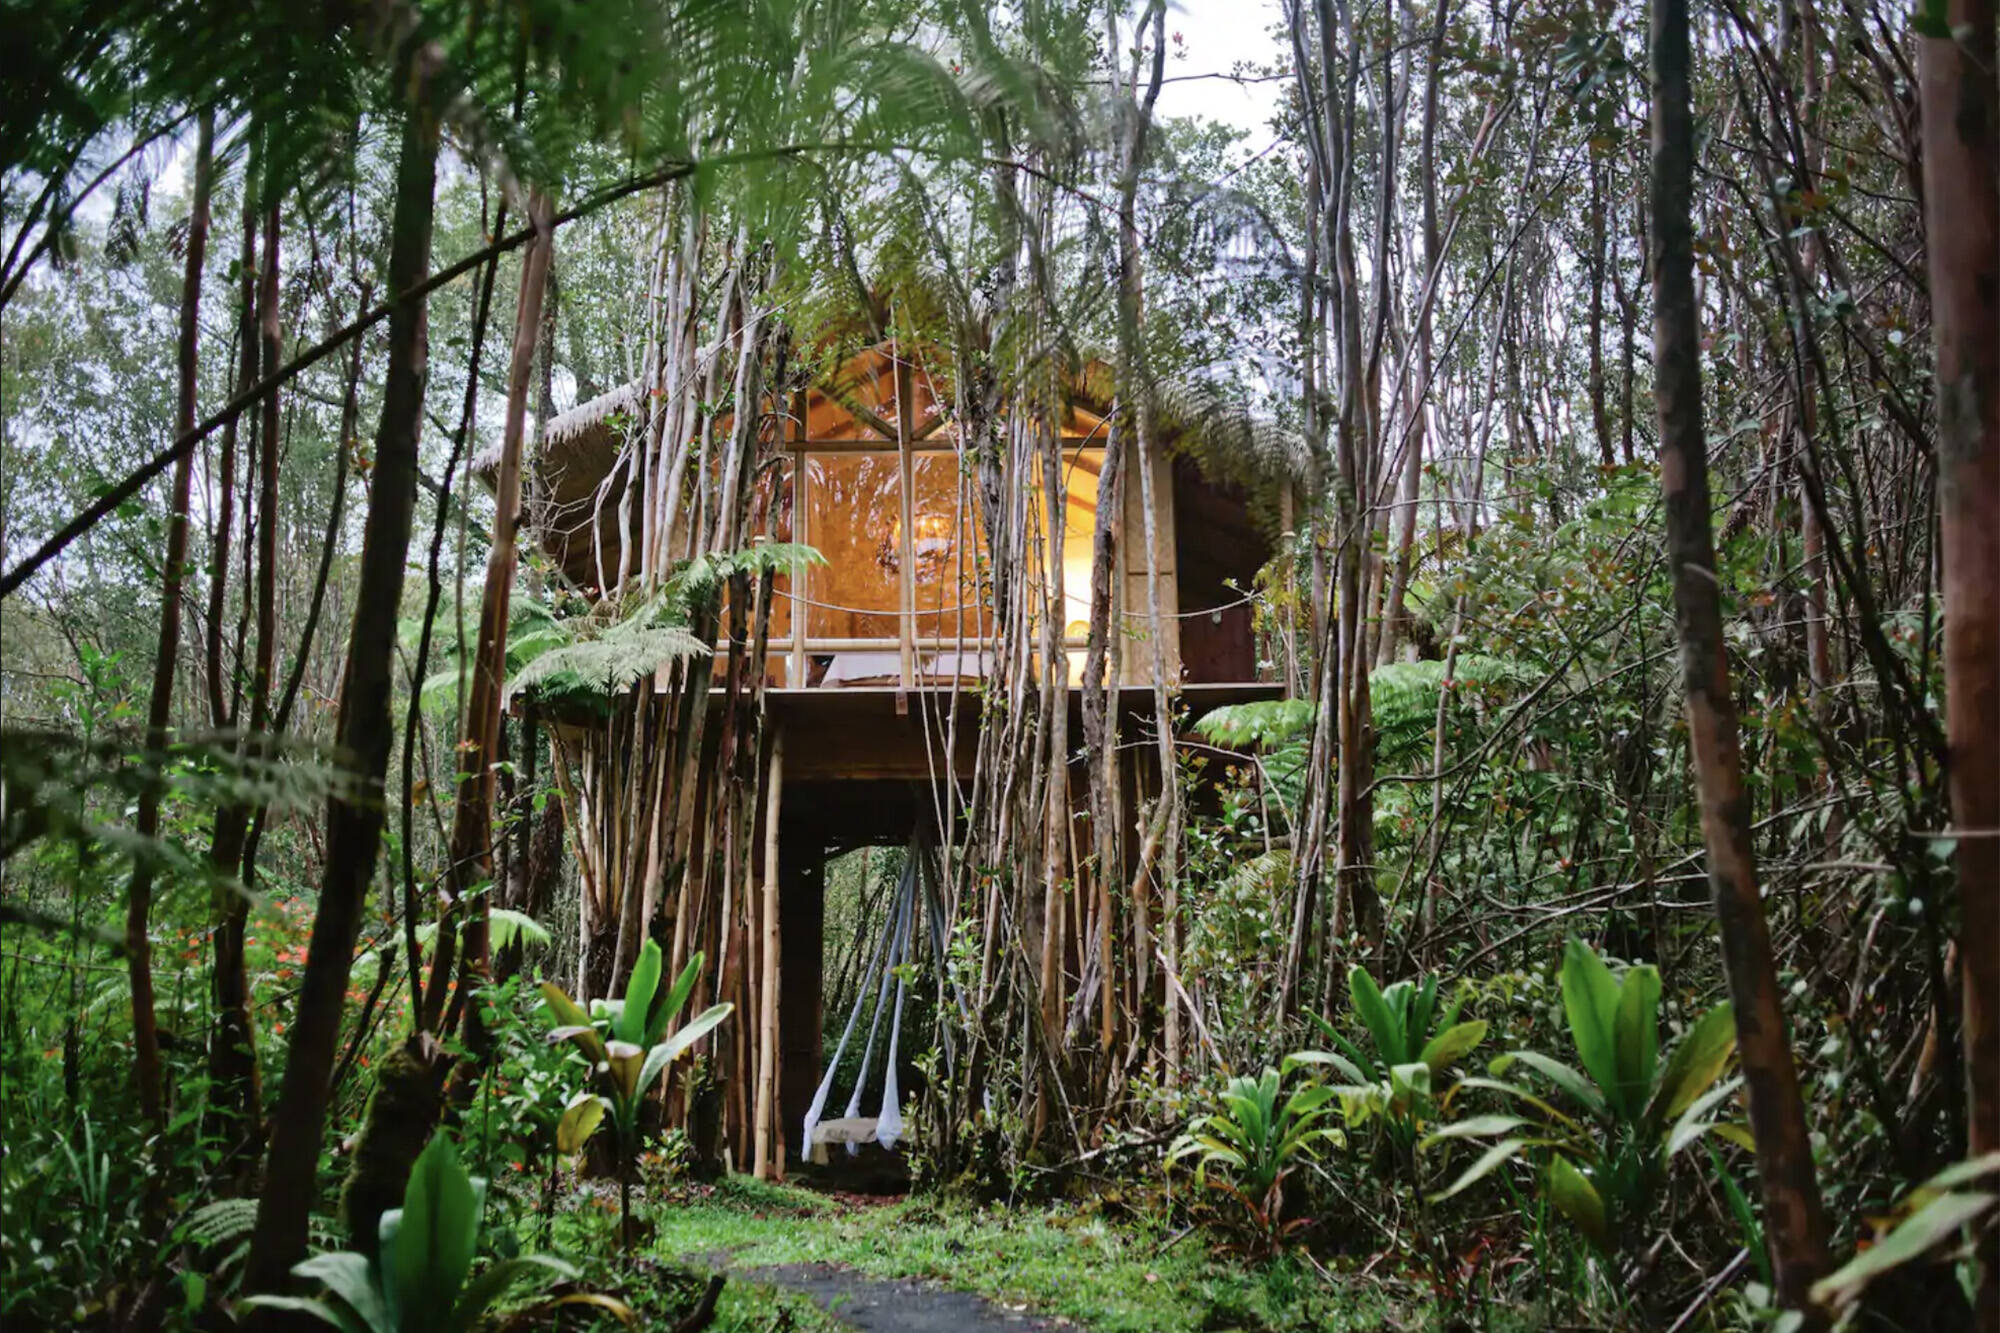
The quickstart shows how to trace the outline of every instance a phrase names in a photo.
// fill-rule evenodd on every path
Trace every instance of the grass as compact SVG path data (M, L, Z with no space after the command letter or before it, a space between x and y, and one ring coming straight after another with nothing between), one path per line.
M844 1206L809 1192L736 1178L654 1211L653 1255L666 1262L713 1263L724 1253L732 1269L825 1261L879 1277L931 1279L1006 1304L1072 1320L1097 1333L1218 1333L1222 1330L1371 1330L1410 1327L1377 1291L1359 1280L1335 1286L1303 1261L1283 1259L1263 1265L1211 1255L1200 1235L1166 1235L1142 1222L1112 1221L1093 1204L982 1210L914 1198L880 1206ZM757 1298L732 1281L748 1318Z

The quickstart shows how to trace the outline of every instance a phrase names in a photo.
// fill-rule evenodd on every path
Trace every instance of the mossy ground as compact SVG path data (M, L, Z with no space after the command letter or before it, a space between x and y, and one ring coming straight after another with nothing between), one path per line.
M919 1197L880 1204L860 1203L737 1178L713 1187L678 1191L648 1212L653 1228L647 1252L661 1263L740 1270L824 1261L877 1277L926 1279L979 1294L1003 1305L1068 1319L1095 1333L1206 1333L1234 1329L1250 1331L1414 1329L1428 1325L1426 1317L1396 1308L1379 1287L1362 1278L1326 1274L1298 1257L1259 1262L1212 1252L1201 1233L1167 1232L1142 1218L1120 1217L1096 1201L1013 1208L961 1206ZM732 1329L814 1329L833 1326L798 1300L737 1277L728 1286L716 1327Z

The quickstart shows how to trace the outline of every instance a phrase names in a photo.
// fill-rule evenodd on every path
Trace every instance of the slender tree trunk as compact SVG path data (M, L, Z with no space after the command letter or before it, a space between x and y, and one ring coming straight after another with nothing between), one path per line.
M495 522L483 590L470 693L458 756L458 778L450 842L452 894L439 928L436 960L426 996L428 1025L434 1027L444 1011L450 973L448 934L463 919L465 936L458 984L461 990L479 985L490 973L489 892L469 901L478 884L493 882L492 827L495 764L499 748L512 591L515 575L526 415L552 251L549 202L539 196L529 202L530 221L539 234L526 253L520 282L501 453L495 482Z
M166 1126L149 933L154 863L145 845L158 835L164 772L141 790L135 826L142 842L128 890L125 939L133 1012L134 1075L141 1110L150 1133L159 1134ZM162 574L160 629L148 710L147 737L148 763L164 766L170 736L173 696L180 649L192 482L192 453L178 459L172 477L166 554ZM177 434L192 429L197 405L200 293L209 225L212 178L213 115L202 113L196 153L179 324ZM149 1210L165 1196L157 1191L149 1193Z
M277 574L281 403L279 390L274 387L265 397L260 408L260 432L256 610L257 650L251 677L251 730L261 734L270 727L277 632ZM275 374L282 364L282 331L280 301L280 211L275 197L265 202L262 266L259 281L258 330L263 376Z
M1736 710L1729 677L1714 549L1699 366L1700 320L1693 280L1689 16L1686 0L1654 0L1651 17L1653 257L1655 312L1655 385L1668 546L1684 677L1686 712L1708 868L1748 1096L1768 1245L1782 1303L1816 1321L1807 1293L1826 1263L1825 1225L1754 860L1749 800L1744 787Z
M1588 167L1590 178L1590 223L1591 251L1589 267L1589 355L1588 392L1594 433L1597 439L1601 464L1607 468L1617 465L1606 400L1604 356L1604 290L1607 229L1604 197L1605 166L1593 155Z
M1119 466L1134 468L1144 522L1140 539L1146 562L1153 687L1159 747L1161 801L1170 801L1176 792L1164 656L1160 649L1161 624L1159 610L1152 460L1145 453L1151 446L1150 387L1143 336L1143 253L1136 215L1136 189L1164 72L1165 0L1153 0L1132 31L1135 48L1150 30L1153 43L1145 88L1140 90L1136 67L1122 103L1128 131L1122 150L1119 208L1118 357L1116 392ZM1152 946L1144 880L1147 873L1142 854L1140 875L1132 883L1134 1039L1144 1031ZM1178 1018L1174 1015L1171 1066L1178 1063ZM1124 479L1109 477L1109 467L1100 479L1100 503L1107 478L1121 491ZM1110 623L1110 601L1106 602L1107 635L1121 633L1124 626ZM1123 866L1101 871L1123 878ZM1115 725L1107 720L1103 728L1108 735ZM1176 1013L1169 995L1169 1014Z
M212 725L220 730L233 724L233 712L226 683L231 673L225 669L223 631L234 520L236 459L239 434L238 418L233 415L223 427L219 456L206 629L207 682ZM238 355L236 393L245 393L256 382L256 216L252 202L246 198L239 260ZM254 175L246 170L245 194L254 189Z
M308 1216L318 1195L317 1168L349 974L383 829L383 782L394 734L390 714L397 623L415 500L424 387L428 367L426 302L399 305L390 318L388 367L349 648L340 697L337 743L355 790L342 790L328 800L326 862L246 1274L253 1291L279 1291L306 1250ZM428 100L422 68L436 53L419 52L415 94L401 137L389 269L390 291L399 295L423 282L429 267L439 126Z
M2000 1149L2000 888L2000 180L2000 86L1995 82L1996 30L1993 0L1950 0L1945 9L1953 38L1922 37L1919 81L1925 150L1925 216L1939 410L1937 481L1941 544L1948 769L1960 909L1963 1040L1967 1073L1968 1157ZM1982 1254L1975 1306L1982 1331L2000 1330L2000 1269L1989 1247Z
M784 774L784 734L780 728L772 738L768 765L759 925L761 963L757 1011L759 1015L755 1115L753 1142L753 1175L766 1180L782 1177L785 1142L777 1101L778 1010L782 801Z
M262 1110L247 964L248 902L234 884L213 892L212 987L214 1026L209 1039L208 1064L215 1131L224 1136L224 1162L232 1167L245 1164L262 1137ZM211 723L218 730L236 725L241 663L225 659L224 628L235 520L238 441L245 435L254 436L260 418L250 417L244 427L233 416L223 429L220 454L208 600L206 656ZM256 180L254 152L246 174L239 279L237 390L239 396L257 382L259 357ZM249 810L231 801L215 811L209 853L210 868L224 881L233 881L240 871L249 827Z

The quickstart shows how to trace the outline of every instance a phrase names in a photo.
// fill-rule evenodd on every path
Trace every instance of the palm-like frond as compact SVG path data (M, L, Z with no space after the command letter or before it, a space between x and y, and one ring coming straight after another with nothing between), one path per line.
M509 693L532 691L557 700L603 702L621 693L668 663L711 653L712 649L683 627L672 625L647 625L637 621L621 621L596 638L578 641L542 654L509 681Z
M1439 697L1445 688L1445 662L1431 661L1389 663L1370 673L1370 688L1378 758L1384 764L1397 764L1419 756L1433 739ZM1540 673L1528 663L1508 657L1468 654L1460 656L1453 669L1451 688L1467 697L1517 687L1540 679Z

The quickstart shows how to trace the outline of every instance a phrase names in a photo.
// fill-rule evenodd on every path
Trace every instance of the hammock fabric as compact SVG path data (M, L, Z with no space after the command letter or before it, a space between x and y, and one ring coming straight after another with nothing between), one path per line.
M841 1142L852 1155L870 1136L884 1148L893 1150L905 1133L898 1076L900 1042L908 987L900 968L911 959L920 892L940 995L947 991L945 921L926 846L913 835L884 928L857 988L855 1002L805 1118L802 1142L809 1157L820 1142ZM874 993L873 1012L857 1078L842 1118L821 1123L838 1069L855 1033L872 989ZM884 1066L882 1100L870 1134L862 1112L892 978L895 984L895 999ZM952 1070L955 1053L949 1023L942 1025L946 1071Z

